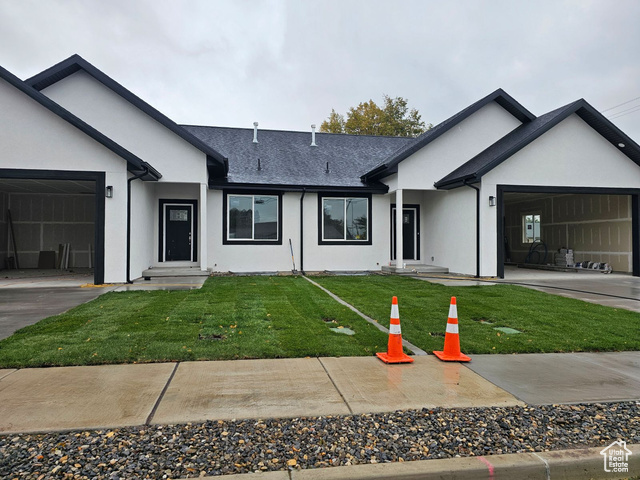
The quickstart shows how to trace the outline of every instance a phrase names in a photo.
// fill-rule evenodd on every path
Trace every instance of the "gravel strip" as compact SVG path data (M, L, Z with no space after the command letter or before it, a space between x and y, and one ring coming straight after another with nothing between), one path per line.
M450 409L438 408L375 414L259 420L212 421L196 424L135 427L107 430L42 434L0 435L0 477L10 479L95 479L182 478L296 468L313 468L370 463L395 462L464 456L527 452L584 447L605 446L618 439L640 444L640 405L631 401L626 403Z

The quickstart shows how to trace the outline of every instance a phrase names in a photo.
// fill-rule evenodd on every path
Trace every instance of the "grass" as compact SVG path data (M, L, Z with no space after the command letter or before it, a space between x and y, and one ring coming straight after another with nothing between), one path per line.
M0 343L0 368L223 359L369 355L386 349L387 336L301 277L210 277L201 290L111 292L67 312L22 329ZM382 324L388 326L392 295L398 295L403 337L427 351L442 350L450 298L457 295L462 352L467 354L494 353L640 350L640 314L547 294L516 286L447 287L409 278L372 275L349 277L314 277L316 281ZM349 327L357 333L352 336L334 333L330 327ZM523 333L512 335L499 332L493 327L511 327Z
M24 367L146 362L320 356L340 356L371 355L380 346L386 346L387 336L301 277L261 277L217 277L208 279L202 289L187 291L159 291L111 292L67 312L22 329L0 343L0 367ZM357 333L350 336L332 332L329 327L349 327Z
M510 285L450 287L404 277L374 276L342 277L319 277L316 281L360 310L384 325L388 324L392 295L398 296L399 308L403 337L426 351L441 350L444 343L443 335L446 325L451 295L457 297L461 349L465 354L640 350L640 313L593 304ZM493 327L509 327L523 332L515 335L497 332Z

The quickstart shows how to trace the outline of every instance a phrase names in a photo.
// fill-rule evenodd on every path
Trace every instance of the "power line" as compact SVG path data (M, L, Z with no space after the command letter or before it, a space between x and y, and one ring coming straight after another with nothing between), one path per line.
M627 110L624 111L628 113L623 113L621 112L610 117L608 117L610 120L619 118L630 114L635 112L640 111L640 105L637 106Z
M628 112L637 108L640 107L640 105L637 105L633 106L623 110L621 110L615 113L613 113L608 117L614 117L618 115L623 113Z
M640 97L636 97L636 98L626 101L620 104L613 107L608 108L608 109L601 110L601 113L611 110L632 102L637 100L640 99Z

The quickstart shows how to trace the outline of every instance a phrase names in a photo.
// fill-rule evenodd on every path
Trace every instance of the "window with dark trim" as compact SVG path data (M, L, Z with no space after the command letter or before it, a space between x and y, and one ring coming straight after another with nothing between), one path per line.
M533 243L541 239L541 215L536 213L526 213L522 215L522 243Z
M281 221L282 216L281 195L269 193L261 194L231 193L225 193L224 197L223 226L223 244L282 244L281 234L282 230Z
M319 195L319 244L332 245L332 244L343 245L364 244L371 245L371 196L355 195Z

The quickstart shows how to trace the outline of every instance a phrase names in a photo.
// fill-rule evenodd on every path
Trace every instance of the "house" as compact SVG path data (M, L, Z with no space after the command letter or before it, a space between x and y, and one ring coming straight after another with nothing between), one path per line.
M640 147L582 99L537 117L500 88L416 138L344 135L237 128L178 125L81 57L75 55L24 82L0 67L0 241L0 264L13 254L12 231L21 267L37 267L40 252L56 250L61 243L71 244L71 266L94 266L95 282L126 282L142 276L150 267L191 267L200 271L243 272L292 270L291 248L299 271L359 271L417 265L438 265L452 272L482 276L503 276L506 261L523 261L533 240L543 237L550 252L562 247L574 249L576 259L610 263L614 269L640 276ZM402 215L395 214L397 204L402 206Z

